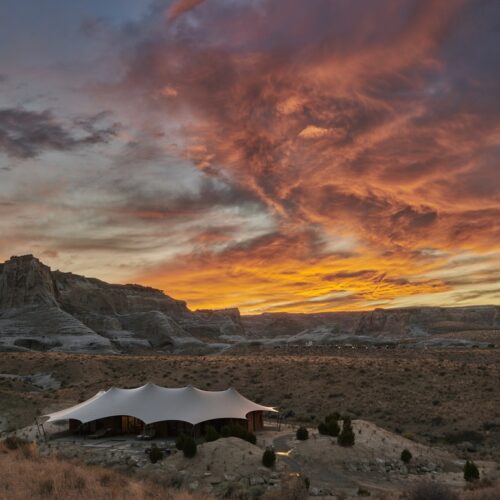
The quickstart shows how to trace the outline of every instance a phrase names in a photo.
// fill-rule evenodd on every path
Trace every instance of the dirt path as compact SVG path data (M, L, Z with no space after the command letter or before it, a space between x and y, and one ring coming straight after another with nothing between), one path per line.
M279 460L283 461L287 465L291 472L302 473L301 468L299 464L290 454L291 450L288 444L289 438L294 435L285 435L276 437L273 441L273 446Z
M340 467L332 467L327 470L323 469L317 469L310 467L304 468L294 457L294 451L293 444L294 434L288 434L279 436L273 439L273 446L279 460L283 461L288 467L291 472L298 473L309 478L313 487L316 486L322 487L335 485L335 489L349 490L356 489L357 483L351 480Z

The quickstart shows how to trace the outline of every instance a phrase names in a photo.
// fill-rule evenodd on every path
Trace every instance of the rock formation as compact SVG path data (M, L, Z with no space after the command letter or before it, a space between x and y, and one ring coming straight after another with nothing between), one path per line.
M0 309L12 308L37 304L41 304L57 306L55 287L51 272L49 267L44 265L37 259L30 255L13 258L1 265L0 272Z
M486 345L500 341L500 306L485 306L454 308L429 307L350 312L306 314L276 313L241 317L238 309L205 310L191 311L184 301L173 299L159 290L138 285L116 285L66 272L54 271L31 255L12 258L0 266L0 350L51 350L85 352L106 352L185 351L208 352L257 341L264 343L309 345L340 344L435 346ZM474 331L486 335L481 345L474 338Z
M201 339L219 340L220 335L244 335L244 329L239 323L239 310L191 312L184 301L174 299L155 289L136 285L112 285L97 279L52 270L30 254L19 257L13 257L0 266L0 350L47 350L115 352L152 350L172 350L189 345L199 346L204 343Z

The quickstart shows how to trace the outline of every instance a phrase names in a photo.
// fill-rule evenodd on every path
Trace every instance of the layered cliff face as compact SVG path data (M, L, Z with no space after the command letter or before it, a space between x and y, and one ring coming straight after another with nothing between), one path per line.
M254 339L267 339L271 336L273 343L314 345L333 344L363 344L367 345L394 344L416 347L448 346L457 347L478 345L483 346L500 343L500 306L475 306L451 308L429 307L394 309L377 309L373 311L308 314L278 313L243 317L242 321L248 336Z
M0 349L21 350L28 349L45 350L119 352L125 351L160 350L173 351L179 346L204 344L199 338L217 340L226 333L244 334L243 328L235 322L235 311L225 313L216 311L199 314L191 312L184 301L176 300L155 289L136 285L112 285L96 279L52 270L32 255L13 257L0 267Z
M56 291L60 305L66 310L80 314L90 313L113 314L126 314L149 311L159 311L169 315L181 316L190 314L185 302L171 298L159 290L137 285L115 285L106 283L100 280L63 272L57 271L52 273L54 278Z
M464 331L495 330L500 328L500 308L495 306L479 306L475 307L442 308L434 307L386 310L380 309L360 314L359 321L355 330L357 334L376 335L389 335L398 337L436 335Z
M306 314L275 313L241 317L238 309L207 310L191 311L184 301L174 299L155 289L136 285L112 285L97 279L52 270L32 255L12 258L0 266L0 350L51 350L85 352L139 352L152 351L175 352L185 351L208 352L258 340L262 343L312 345L351 343L370 345L385 344L401 344L421 347L478 345L477 340L483 340L481 346L500 342L500 306L490 306L455 308L436 308L377 309L373 311Z
M42 263L31 255L13 258L3 264L0 270L0 309L20 307L28 305L41 304L57 306L55 287L50 268Z

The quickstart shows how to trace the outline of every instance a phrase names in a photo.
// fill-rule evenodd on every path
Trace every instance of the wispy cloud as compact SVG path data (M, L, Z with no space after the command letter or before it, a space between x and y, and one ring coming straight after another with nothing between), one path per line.
M193 9L205 1L206 0L175 0L172 4L168 10L168 20L172 21L181 15Z
M87 117L78 119L66 126L56 119L50 111L30 111L23 108L0 109L0 150L13 157L20 158L33 158L45 151L68 151L85 146L108 143L116 135L119 125L115 124L103 127L98 125L101 116Z

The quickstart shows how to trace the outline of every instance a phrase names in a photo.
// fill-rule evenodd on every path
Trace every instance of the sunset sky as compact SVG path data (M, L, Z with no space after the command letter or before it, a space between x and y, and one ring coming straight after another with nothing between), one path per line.
M0 5L0 261L30 252L52 267L118 283L134 282L157 287L195 309L237 306L244 312L359 310L417 305L452 306L500 303L500 1L494 0L113 0L1 0Z

